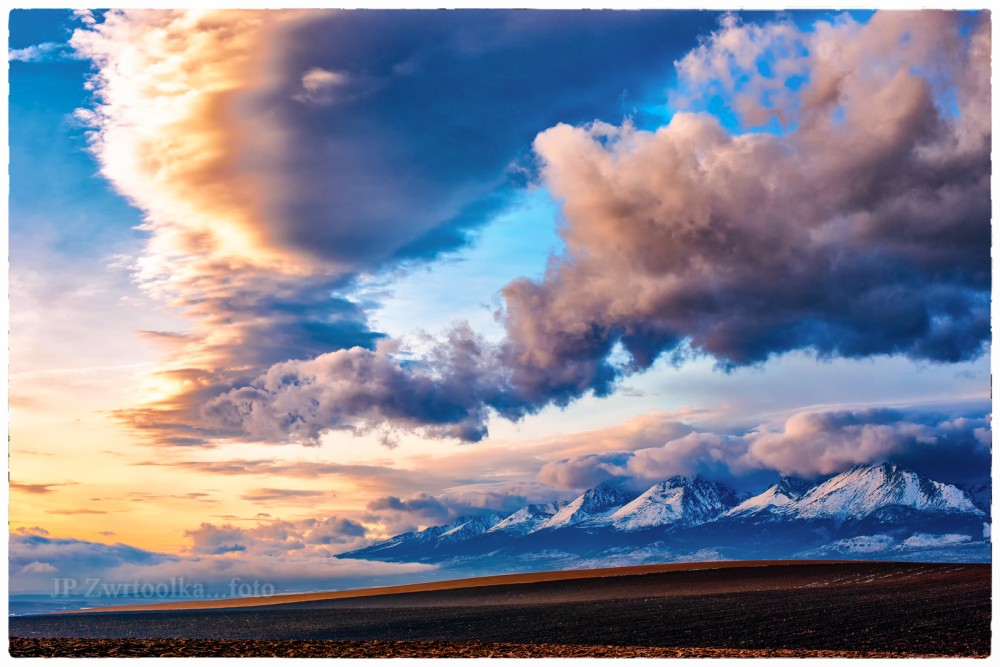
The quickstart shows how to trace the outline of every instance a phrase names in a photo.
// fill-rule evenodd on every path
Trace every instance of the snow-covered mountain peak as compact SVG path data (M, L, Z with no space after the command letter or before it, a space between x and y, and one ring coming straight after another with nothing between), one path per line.
M809 490L810 486L808 482L794 477L785 477L761 493L745 500L727 512L727 516L746 515L756 514L767 511L775 512L780 511L793 503L804 495Z
M982 514L969 495L952 485L933 481L893 462L857 465L816 486L794 503L793 512L801 518L827 518L844 519L864 517L877 510L891 506L898 506L924 511Z
M588 520L602 518L610 514L618 508L634 499L636 494L623 488L621 484L612 481L603 483L585 492L568 503L541 525L538 529L557 528L563 528Z
M492 533L505 533L513 535L524 535L535 531L566 505L566 501L555 501L550 503L538 504L531 504L511 514L490 528L487 532Z
M503 514L490 513L489 514L461 517L450 525L443 527L443 531L436 537L440 541L457 541L483 534L503 519Z
M710 481L699 475L692 478L674 477L654 485L634 500L611 514L608 520L615 528L628 531L680 523L695 525L715 519L738 501L732 490L720 484Z

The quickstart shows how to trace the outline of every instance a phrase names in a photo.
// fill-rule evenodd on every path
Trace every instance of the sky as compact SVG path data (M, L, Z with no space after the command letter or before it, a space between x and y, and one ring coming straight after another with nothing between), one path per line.
M436 576L431 566L337 560L328 556L472 513L568 497L613 476L647 486L673 475L702 474L752 493L788 474L816 480L858 464L890 458L946 483L982 483L990 470L990 24L983 12L721 12L13 10L9 16L10 592L47 593L55 577L265 579L283 590L364 586Z

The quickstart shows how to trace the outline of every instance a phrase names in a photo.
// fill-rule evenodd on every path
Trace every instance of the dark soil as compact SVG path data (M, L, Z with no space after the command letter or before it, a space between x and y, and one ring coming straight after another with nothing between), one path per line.
M786 657L871 658L941 657L936 655L866 652L792 650L637 647L543 644L517 644L466 642L388 642L265 640L145 639L46 639L12 638L10 652L13 657L299 657L354 658L532 658L539 657L582 658L759 658Z
M12 650L49 651L33 655L84 655L76 651L98 651L87 655L159 655L180 651L202 651L196 655L223 655L213 650L237 651L231 655L273 655L267 651L300 651L295 655L328 655L317 651L354 651L357 656L433 655L576 655L647 655L646 650L669 651L661 657L673 657L690 649L724 651L727 656L817 655L817 651L851 654L986 656L990 650L991 582L990 565L886 563L858 562L675 572L437 591L227 610L115 612L10 618L11 637L43 638L43 645L12 644ZM125 642L93 645L81 638L131 638ZM228 640L201 644L193 639ZM289 645L273 640L300 640ZM158 641L135 642L135 637Z

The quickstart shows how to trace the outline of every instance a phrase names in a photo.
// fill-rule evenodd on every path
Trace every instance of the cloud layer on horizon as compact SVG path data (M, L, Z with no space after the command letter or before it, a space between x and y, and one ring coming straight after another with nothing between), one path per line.
M852 466L891 459L937 481L964 484L980 483L989 477L991 465L991 416L982 411L930 412L913 409L868 408L856 409L798 411L783 420L768 422L734 433L692 428L690 433L649 446L588 453L550 460L539 469L538 480L555 487L575 490L592 487L609 478L623 478L642 488L671 476L699 474L745 488L786 474L812 480L839 473ZM641 434L631 436L648 442Z
M311 519L294 523L280 522L247 530L206 524L188 532L192 551L184 555L158 553L119 543L108 544L84 540L49 536L42 529L9 534L9 578L11 594L57 594L66 590L58 587L57 580L76 582L75 595L84 595L91 586L98 595L109 586L137 582L154 586L169 585L172 579L200 585L209 593L233 596L233 581L273 586L275 591L331 590L355 587L362 581L367 585L384 585L433 577L434 567L417 564L391 564L331 558L332 553L341 553L358 531L357 525L332 518L324 520Z

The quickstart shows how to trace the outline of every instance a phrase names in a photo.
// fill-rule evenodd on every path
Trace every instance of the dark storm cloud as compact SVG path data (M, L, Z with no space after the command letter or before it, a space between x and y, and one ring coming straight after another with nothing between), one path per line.
M586 122L598 117L622 117L622 93L642 96L661 88L672 62L691 44L691 35L711 26L712 16L702 12L370 12L319 14L290 28L283 37L280 81L248 101L243 110L248 119L266 117L280 127L282 158L268 176L280 195L268 206L278 223L268 230L277 245L361 270L405 259L427 259L465 244L470 233L503 204L511 183L508 167L526 155L536 132L560 121ZM324 99L308 105L299 96L311 73L327 73Z

